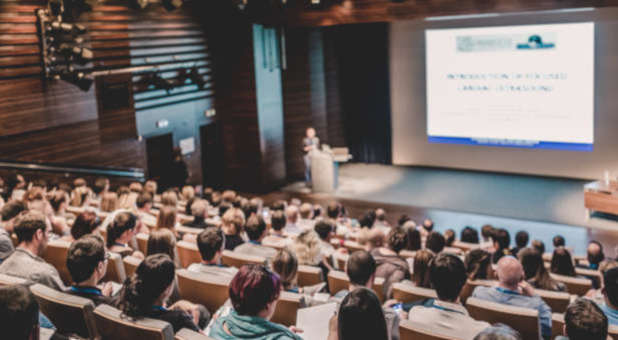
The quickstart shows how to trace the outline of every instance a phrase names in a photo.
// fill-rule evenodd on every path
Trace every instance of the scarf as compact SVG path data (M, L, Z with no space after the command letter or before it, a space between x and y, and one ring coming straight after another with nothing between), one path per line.
M236 311L232 309L229 314L218 317L213 326L209 335L217 339L227 340L238 339L273 340L303 340L284 326L269 321L259 317L239 315ZM229 335L224 328L224 323L230 333Z

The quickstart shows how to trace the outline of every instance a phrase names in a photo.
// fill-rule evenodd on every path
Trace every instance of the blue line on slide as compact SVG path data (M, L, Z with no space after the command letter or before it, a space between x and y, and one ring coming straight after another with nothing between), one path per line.
M433 143L458 144L472 145L519 148L538 149L572 150L570 151L593 151L593 144L579 143L564 143L560 142L532 141L503 140L481 139L454 137L428 136L428 142Z

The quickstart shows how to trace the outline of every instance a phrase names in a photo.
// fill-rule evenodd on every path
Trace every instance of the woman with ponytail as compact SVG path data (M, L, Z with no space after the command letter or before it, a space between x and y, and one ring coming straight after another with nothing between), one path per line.
M137 319L145 317L166 321L172 325L174 332L178 332L181 328L188 328L195 331L201 331L196 324L199 318L199 310L196 306L185 301L180 301L167 309L167 301L174 287L175 267L174 263L168 255L162 254L155 254L147 257L137 268L134 275L126 280L120 294L118 306L126 317Z

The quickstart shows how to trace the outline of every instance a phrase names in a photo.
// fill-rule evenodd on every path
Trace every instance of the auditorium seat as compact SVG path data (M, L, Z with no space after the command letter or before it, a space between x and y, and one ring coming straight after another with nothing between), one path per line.
M137 268L142 261L143 260L132 256L128 256L123 259L123 264L125 271L126 277L131 277L135 272Z
M105 276L102 280L102 282L111 281L116 282L121 284L126 280L126 275L122 258L119 254L110 252L110 257L108 261L107 271Z
M331 295L335 295L339 291L348 289L350 284L349 279L346 273L341 271L331 270L328 274L327 281L328 279L328 284ZM384 278L375 278L373 286L374 291L381 302L384 302L383 286L384 282Z
M553 339L558 336L563 335L564 329L564 314L560 313L552 313L552 334L551 338Z
M400 283L394 283L393 286L393 298L399 301L406 303L411 302L415 302L420 300L432 298L435 299L437 298L436 290L432 289L417 287L410 284Z
M227 266L239 268L243 265L248 264L257 264L261 265L266 263L266 259L262 257L242 254L227 250L222 251L222 263Z
M341 271L345 271L346 270L346 266L349 255L344 253L337 252L333 255L336 262L337 269Z
M593 278L601 282L602 278L602 273L598 270L579 268L576 267L575 270L577 275L582 276L584 276L588 278Z
M324 282L322 275L322 271L320 267L311 266L303 265L298 265L298 273L297 284L301 287L315 285Z
M285 239L281 238L281 240L276 240L272 238L266 238L263 242L262 240L262 245L268 247L278 250L285 248L286 244Z
M585 278L572 277L554 274L555 273L550 273L551 277L556 280L565 284L567 288L567 290L570 294L574 294L580 296L584 296L592 287L592 280Z
M184 241L177 241L176 247L181 266L186 269L190 264L194 263L198 263L202 262L201 254L200 253L197 244Z
M476 287L480 286L491 287L497 284L497 281L491 280L468 280L462 289L460 293L460 300L464 305L466 301L469 297L470 297L476 288Z
M366 250L366 247L355 241L347 240L345 242L344 240L343 247L345 247L347 249L350 254L356 251L361 250Z
M121 311L113 307L106 305L99 305L94 311L96 326L102 340L133 339L166 340L174 340L174 333L172 327L169 323L159 320L147 318L142 318L137 320L133 320L123 316Z
M416 251L404 250L403 250L399 252L399 256L400 256L407 259L408 258L414 258L416 254Z
M447 336L442 336L427 329L427 324L422 324L409 320L401 320L399 324L400 340L451 340L454 338Z
M496 303L471 297L466 301L466 307L471 317L477 320L485 321L491 324L498 323L502 323L508 325L518 331L522 334L523 339L540 339L540 333L538 315L538 311L533 309L519 307Z
M17 285L26 285L30 282L29 281L25 279L7 275L3 274L0 274L0 287L2 286Z
M217 311L225 302L228 299L230 279L202 273L196 273L183 269L176 270L178 287L181 298L204 305L207 309L213 313Z
M58 330L58 332L66 336L75 334L83 338L95 338L97 335L97 329L95 324L93 312L95 307L91 300L58 291L40 284L34 284L30 289L38 302L41 312L48 317Z
M57 269L59 273L61 278L66 285L70 285L72 283L72 279L66 265L66 260L68 255L68 251L71 244L70 242L61 239L57 239L49 242L47 247L42 257L45 261L49 263Z
M104 240L106 243L107 241L107 232L106 228L102 228L101 227L97 228L97 230L101 236Z
M214 340L214 339L200 333L191 330L186 328L183 328L175 334L175 340Z
M288 327L296 324L297 312L300 307L300 303L301 295L294 293L282 291L277 302L274 313L271 319L272 322L278 323Z
M456 240L456 241L453 242L452 247L455 248L461 249L462 251L467 252L474 249L478 248L481 246L477 243L472 243L464 242Z
M552 312L560 313L564 313L567 307L571 301L573 296L566 292L559 292L551 291L547 290L535 289L535 291L547 304L551 308Z
M138 233L135 237L137 242L138 250L144 254L144 255L147 254L147 250L148 244L149 235L144 233Z
M175 228L176 232L177 232L182 236L184 236L186 234L197 235L201 233L201 232L205 230L201 228L196 228L188 227L180 225L176 225Z

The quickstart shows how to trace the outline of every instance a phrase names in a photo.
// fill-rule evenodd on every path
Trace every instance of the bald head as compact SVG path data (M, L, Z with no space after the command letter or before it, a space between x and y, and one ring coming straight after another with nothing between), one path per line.
M499 261L497 265L497 273L500 284L506 288L516 290L519 282L523 279L524 275L523 267L519 261L515 258L511 256L503 256Z

